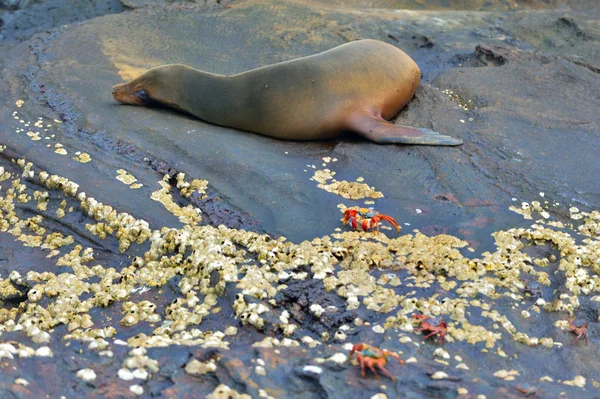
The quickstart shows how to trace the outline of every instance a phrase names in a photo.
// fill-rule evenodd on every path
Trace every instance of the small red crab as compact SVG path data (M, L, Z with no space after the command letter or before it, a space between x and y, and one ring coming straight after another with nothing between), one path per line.
M573 340L575 341L582 337L582 335L585 339L586 343L587 346L588 338L588 333L587 322L585 322L580 326L575 325L574 321L576 320L574 319L569 319L569 324L570 322L569 329L570 331L577 335L577 337Z
M394 381L396 380L385 368L389 355L396 359L402 366L405 362L396 354L384 349L380 349L368 344L361 343L359 344L355 344L350 352L351 357L356 351L356 358L361 367L362 376L365 377L365 366L367 366L375 375L379 380L380 378L376 371L375 366L388 377Z
M421 326L417 330L428 332L430 333L424 336L424 340L435 335L439 335L438 342L444 345L445 341L445 336L447 332L447 324L443 318L440 318L438 321L430 316L421 314L413 314L413 318L421 320ZM429 319L433 320L433 322L426 321Z
M400 232L400 228L395 219L376 211L372 208L349 209L344 210L344 215L342 221L345 226L349 221L354 230L358 230L359 226L363 231L367 231L369 229L379 231L379 226L380 220L385 220L394 226L398 233Z

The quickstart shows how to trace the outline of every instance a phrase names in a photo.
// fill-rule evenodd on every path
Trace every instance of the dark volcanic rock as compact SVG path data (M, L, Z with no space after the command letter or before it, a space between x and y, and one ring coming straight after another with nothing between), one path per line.
M593 66L578 62L569 57L556 56L495 46L479 46L467 64L476 67L451 70L437 77L432 84L452 90L462 99L472 99L477 110L474 114L473 133L479 136L466 145L473 146L479 139L487 141L486 146L481 146L470 156L484 167L488 176L499 186L504 187L521 197L526 190L523 185L545 187L570 200L568 192L576 192L578 201L584 204L595 204L600 198L592 176L598 174L595 149L600 149L600 118L589 114L589 107L600 109L600 74L593 71Z
M63 0L5 0L0 2L0 44L5 43L13 44L28 39L36 33L45 31L57 27L82 21L99 16L122 12L122 7L118 0L74 0L67 3Z
M121 4L128 9L135 9L147 7L162 7L172 5L180 9L199 11L204 11L207 9L213 9L220 8L232 2L231 0L121 0Z
M77 182L87 195L148 222L152 229L181 226L179 219L150 197L166 174L171 184L176 173L209 181L208 197L174 198L178 206L194 205L203 211L203 223L259 231L298 242L330 234L341 225L338 204L365 206L363 201L346 200L318 188L311 178L315 169L331 168L339 181L360 178L386 195L374 205L381 212L394 216L407 231L416 228L431 235L446 233L467 239L480 257L491 245L490 232L523 224L521 218L505 210L515 201L537 199L542 191L547 201L600 209L600 163L600 39L598 3L565 0L428 2L428 12L402 11L402 7L425 8L422 1L312 2L135 1L72 2L71 8L52 8L61 1L31 2L19 10L0 11L0 28L6 40L0 60L0 145L8 146L0 156L0 165L19 179L22 173L12 160L24 158L35 163L35 171L45 170ZM397 334L380 332L391 314L379 313L363 305L347 311L346 293L335 287L327 291L323 279L282 278L276 296L266 299L240 292L235 283L222 280L216 271L206 272L209 287L220 287L215 311L194 327L198 335L236 325L237 335L229 337L231 350L177 346L148 350L161 367L146 380L125 381L116 377L131 348L112 343L154 331L149 322L130 327L120 325L122 302L93 309L95 323L120 329L111 340L111 356L98 354L79 340L62 341L68 326L56 326L50 342L55 358L0 358L0 397L135 397L129 386L142 384L145 397L204 397L222 384L257 398L266 394L280 398L371 397L384 391L388 397L455 398L459 387L489 397L576 397L589 394L598 383L598 302L582 297L576 324L589 320L589 345L553 325L568 314L544 312L527 322L519 313L539 299L549 300L567 292L559 262L549 262L546 271L553 279L551 285L538 287L532 280L524 307L517 309L510 297L519 289L489 300L482 294L464 301L489 301L510 316L510 322L531 336L550 337L564 346L532 347L516 342L499 321L492 331L507 335L492 352L483 342L473 345L456 339L445 346L452 358L433 357L437 344L411 332L412 341L399 343ZM211 125L174 111L119 105L112 99L110 87L162 63L184 63L216 73L230 74L315 53L362 37L383 40L406 50L422 68L423 82L412 102L395 118L395 123L429 128L464 139L464 146L453 148L376 145L354 137L322 142L288 142ZM97 239L85 226L96 221L78 208L78 202L53 190L48 212L39 212L34 203L18 203L15 211L22 220L43 214L48 232L59 232L94 250L94 264L121 271L146 252L150 244L134 245L120 255L116 238ZM368 342L419 359L402 367L391 358L386 367L399 379L380 381L346 361L331 361L331 355L349 352L344 343ZM0 232L0 276L5 280L11 271L67 273L47 252L15 242L16 232ZM413 291L428 298L457 295L447 290L421 287L397 264L368 268L368 278L399 277L403 304L411 304ZM184 277L177 273L164 285L130 293L132 301L153 300L161 312L180 297ZM264 311L265 329L244 325L231 308L238 297L280 312ZM27 295L31 287L18 284L0 300L6 312L36 307ZM216 371L192 376L182 368L192 359L215 362ZM143 186L135 191L114 178L120 168L132 173ZM541 245L529 248L527 254L550 258L560 255L554 247ZM0 342L32 342L24 331L2 332ZM274 253L249 253L244 267L269 268L259 261ZM298 328L287 337L282 331L280 314L285 311ZM85 383L74 374L89 366L99 375L95 382ZM277 339L303 341L301 347L252 344ZM52 27L122 10L122 5L129 11L43 32ZM492 374L501 369L519 371L517 381L501 380ZM578 375L587 377L586 391L562 383ZM43 120L39 142L26 134L37 119ZM78 151L89 153L93 162L84 165L72 159ZM55 216L63 201L76 209L62 218ZM469 319L484 324L483 310L473 307ZM442 369L449 376L441 381L429 378ZM326 311L318 319L310 307L317 304ZM294 271L309 272L309 258ZM550 375L556 380L541 387L540 378ZM57 143L69 153L66 157L55 153ZM472 369L459 369L457 355ZM5 180L0 195L14 188ZM40 29L42 34L15 46ZM470 11L442 10L446 5ZM18 385L17 378L25 378L30 385ZM338 160L324 165L324 156ZM289 113L297 112L290 98ZM303 345L323 337L315 346ZM80 301L94 294L84 292Z
M344 311L345 305L343 300L338 296L325 290L321 281L317 280L296 281L290 279L286 283L288 287L280 291L275 298L277 305L288 310L292 316L294 321L305 329L314 333L318 337L325 332L329 333L336 330L344 324L350 324L358 316L357 312L349 311ZM321 306L324 310L323 316L315 317L311 312L310 307L315 304Z

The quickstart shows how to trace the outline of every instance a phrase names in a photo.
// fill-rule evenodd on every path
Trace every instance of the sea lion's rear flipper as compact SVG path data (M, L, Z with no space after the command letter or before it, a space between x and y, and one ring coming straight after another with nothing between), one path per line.
M402 144L425 145L436 145L455 146L464 143L461 139L454 138L428 129L396 125L374 115L365 114L353 117L350 121L350 130L376 143L383 144Z

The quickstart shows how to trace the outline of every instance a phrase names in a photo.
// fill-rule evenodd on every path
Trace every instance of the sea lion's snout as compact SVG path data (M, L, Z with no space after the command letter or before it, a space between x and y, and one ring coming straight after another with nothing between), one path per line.
M119 84L112 87L112 94L115 100L123 104L142 105L144 104L129 90L129 86L127 83Z
M125 86L122 84L117 84L112 87L112 94L115 100L119 102L123 103L122 98L122 93L121 95L122 89L121 91L122 86Z

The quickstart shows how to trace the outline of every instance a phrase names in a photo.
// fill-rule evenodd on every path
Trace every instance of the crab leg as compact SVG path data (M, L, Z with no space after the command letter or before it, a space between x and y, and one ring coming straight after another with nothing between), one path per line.
M370 219L370 227L372 230L374 229L378 231L379 231L379 222L377 217L372 217L374 218Z
M404 361L396 354L395 353L387 352L388 355L393 357L394 358L402 365L404 365Z
M395 377L393 377L384 367L381 363L380 361L377 365L381 372L389 378L395 382L396 381Z
M424 337L423 339L425 340L429 338L430 337L434 336L434 335L438 334L438 331L434 331L429 334L425 336Z
M364 219L362 222L362 227L363 231L365 231L366 232L369 228L369 219Z
M375 375L378 380L380 379L380 378L374 366L374 360L372 359L367 359L370 361L367 364L370 369ZM392 378L393 380L393 377Z
M367 359L365 359L359 354L357 354L357 359L361 367L361 371L362 377L365 377L365 365L367 361Z

